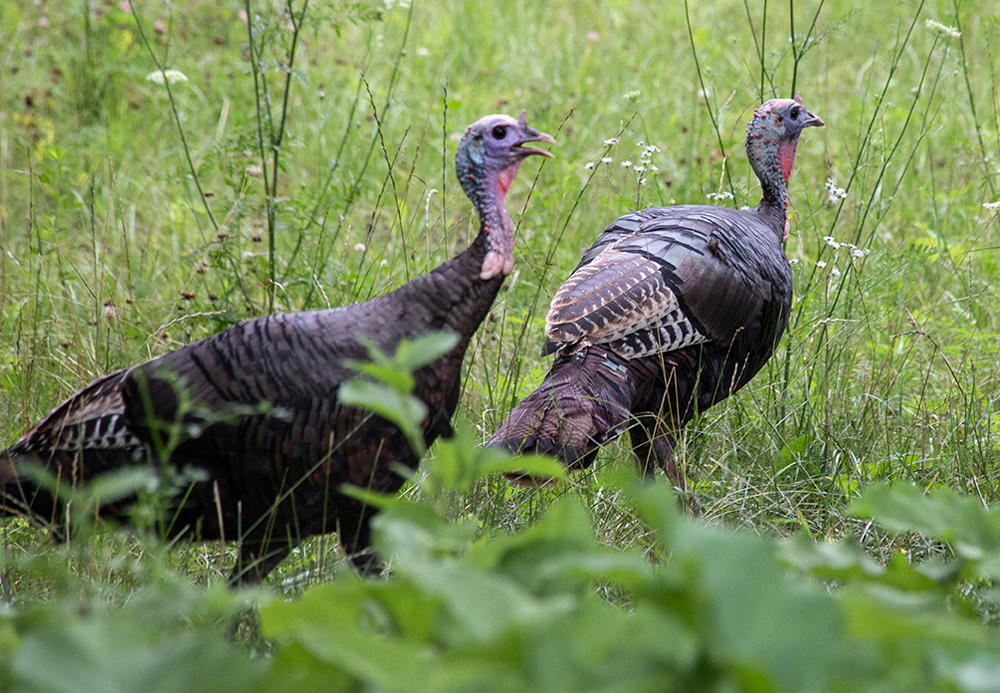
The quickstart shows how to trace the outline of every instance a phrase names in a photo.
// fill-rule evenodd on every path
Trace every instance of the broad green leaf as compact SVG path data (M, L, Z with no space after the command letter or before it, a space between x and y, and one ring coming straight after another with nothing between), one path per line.
M453 439L443 440L436 446L434 459L427 465L427 477L421 482L425 492L433 498L442 491L462 493L468 492L477 482L491 474L506 472L515 473L530 473L545 479L560 479L566 476L564 466L552 457L529 455L522 457L513 457L502 449L478 446L476 433L466 422L458 421L455 426Z
M237 648L227 642L221 630L191 628L160 622L157 628L144 627L133 610L110 610L104 607L88 616L73 614L51 619L22 635L20 646L12 658L13 673L22 690L73 693L77 692L128 693L139 691L150 693L183 693L261 690L259 683L264 663L251 661Z
M352 369L370 376L376 380L382 382L401 394L408 394L412 392L415 385L415 379L411 373L392 364L383 364L371 362L354 361L349 364Z
M1000 507L987 508L977 498L960 495L951 489L937 488L928 494L912 484L901 484L891 487L884 484L875 484L865 490L860 499L851 505L850 512L854 515L872 518L892 533L917 532L930 539L937 539L948 543L957 556L972 563L962 569L966 577L980 576L991 579L1000 579Z
M441 330L427 333L411 339L402 341L397 349L394 361L402 368L412 372L421 367L429 364L449 352L455 347L459 340L458 334L450 330Z
M420 425L427 415L426 406L418 399L410 395L404 394L382 383L374 382L361 378L355 378L340 386L337 399L344 404L372 411L399 427L407 437L413 450L418 456L422 456L425 450Z
M546 482L565 479L567 475L566 467L559 460L547 455L527 454L514 457L510 456L489 461L484 461L482 468L482 474L504 473L516 476L526 476Z

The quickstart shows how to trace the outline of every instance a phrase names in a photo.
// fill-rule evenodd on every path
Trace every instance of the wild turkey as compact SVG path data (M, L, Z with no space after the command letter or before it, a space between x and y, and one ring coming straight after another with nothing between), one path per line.
M130 465L154 464L174 475L192 469L195 476L175 498L162 531L168 537L241 540L239 555L231 582L261 581L304 537L335 531L359 570L370 569L369 522L374 510L340 492L344 483L391 493L404 483L395 465L415 468L419 461L401 431L381 417L338 403L338 387L358 374L343 362L366 358L365 338L392 354L402 338L445 329L457 333L458 342L448 353L415 372L415 392L430 412L422 425L425 444L451 432L450 421L459 400L461 363L467 346L513 266L513 226L504 204L506 192L524 160L531 155L552 155L523 143L555 140L527 124L523 111L519 120L505 115L486 116L470 126L459 144L455 162L459 181L478 212L481 229L469 248L428 273L387 294L363 303L334 309L280 314L247 320L220 333L137 366L102 377L57 407L0 456L4 512L26 514L58 531L65 530L65 501L23 475L25 465L42 464L64 484L85 482L106 471ZM193 433L167 448L166 460L160 460L163 433L177 423ZM101 507L99 515L128 522L128 502Z
M684 490L684 477L674 462L673 449L681 428L695 415L742 388L768 360L786 328L792 297L792 274L782 246L788 235L787 182L792 170L800 130L824 123L803 107L800 94L794 100L774 99L757 108L747 130L746 151L763 189L763 199L754 210L738 210L714 206L677 206L646 209L627 214L613 222L584 254L580 263L554 297L546 321L545 354L556 354L550 372L538 388L513 409L487 443L512 450L553 454L574 469L589 466L600 446L629 428L633 449L644 472L655 463L667 472L674 484Z

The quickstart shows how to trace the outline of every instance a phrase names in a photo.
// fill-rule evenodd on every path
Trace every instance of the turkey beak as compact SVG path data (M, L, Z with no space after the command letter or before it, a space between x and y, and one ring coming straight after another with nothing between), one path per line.
M554 144L555 142L554 138L549 135L529 126L524 126L522 134L521 141L512 150L522 157L526 157L532 155L539 155L548 158L554 158L554 155L549 151L533 147L523 146L524 142L544 142Z
M809 127L825 127L825 124L822 119L807 110L805 112L806 119L801 126L802 128Z

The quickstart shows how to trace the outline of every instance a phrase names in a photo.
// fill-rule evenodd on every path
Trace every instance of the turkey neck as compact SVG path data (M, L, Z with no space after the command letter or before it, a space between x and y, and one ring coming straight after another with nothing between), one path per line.
M784 235L788 204L787 181L790 175L794 161L798 137L778 140L769 138L763 133L755 133L752 123L747 137L746 148L751 165L761 184L763 191L762 199L755 211L777 229L780 238Z
M468 197L473 203L480 221L480 230L470 246L438 269L449 275L457 290L453 298L455 305L445 318L450 326L464 336L470 337L488 312L505 278L513 270L513 223L505 205L506 194L521 165L520 161L499 171L479 170L461 182Z
M415 297L410 305L424 305L430 310L425 319L450 328L460 336L460 341L453 352L462 355L473 334L489 311L507 274L501 271L486 280L481 277L486 257L502 249L507 249L505 254L512 265L513 225L504 205L504 196L498 192L492 195L481 194L469 195L479 211L480 231L469 247L427 274L417 278L400 290Z

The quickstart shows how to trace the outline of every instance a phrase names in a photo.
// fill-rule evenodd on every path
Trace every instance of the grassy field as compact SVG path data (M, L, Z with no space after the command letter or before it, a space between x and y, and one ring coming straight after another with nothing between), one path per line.
M454 146L465 126L486 113L527 111L529 123L557 137L556 160L527 163L507 201L516 222L516 269L471 348L459 418L484 440L511 406L540 381L549 364L539 356L547 301L606 223L636 207L682 203L756 205L760 189L743 155L743 132L754 107L767 98L800 92L827 127L805 132L790 187L795 304L791 324L776 355L749 387L691 424L678 453L710 522L784 536L804 527L814 536L855 535L880 559L899 546L846 514L847 504L874 480L912 480L924 488L945 485L993 504L1000 495L997 467L1000 401L998 259L1000 147L998 15L973 2L778 3L713 3L711 7L649 2L432 2L369 4L296 4L250 4L255 40L251 48L243 4L184 0L168 3L93 2L0 4L0 445L7 446L56 403L97 376L188 343L252 315L353 303L378 295L437 265L472 240L477 222L453 175ZM487 533L522 528L559 495L582 497L605 540L617 546L642 545L645 531L606 488L605 475L631 461L628 446L620 443L604 450L594 468L552 491L514 490L502 479L489 480L451 501L454 516L479 516ZM232 557L216 545L164 550L118 536L104 539L73 560L75 575L129 583L143 576L116 577L121 557L156 552L165 564L205 581L226 575ZM330 538L309 543L271 582L295 588L304 565L312 580L338 568ZM4 531L10 555L45 555L50 541L24 524L8 522ZM46 594L53 587L7 580L4 597ZM639 171L641 152L658 146Z

